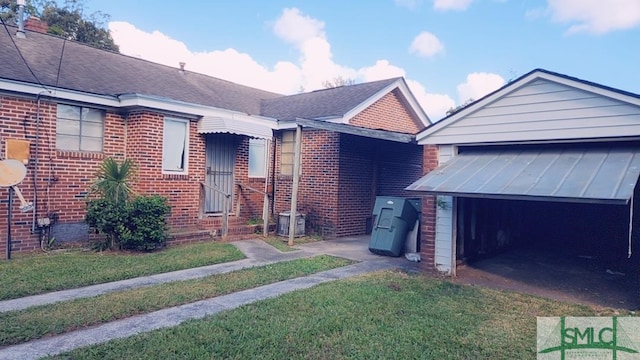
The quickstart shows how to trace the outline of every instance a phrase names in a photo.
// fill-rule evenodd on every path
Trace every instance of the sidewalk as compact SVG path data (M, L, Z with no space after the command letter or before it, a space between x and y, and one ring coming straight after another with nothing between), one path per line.
M80 347L93 345L166 327L175 326L187 320L201 318L260 300L272 298L292 291L309 288L322 283L346 278L384 269L403 268L412 271L417 270L417 264L408 262L403 258L394 258L382 257L369 253L363 238L359 237L297 245L302 250L282 253L260 240L241 241L234 243L247 257L247 259L228 263L167 273L75 289L62 291L0 302L0 312L17 310L35 306L84 297L91 297L110 292L174 281L179 281L234 271L241 269L323 254L345 257L360 262L347 266L213 298L111 322L93 327L33 341L0 349L0 359L34 359L49 355L54 355Z

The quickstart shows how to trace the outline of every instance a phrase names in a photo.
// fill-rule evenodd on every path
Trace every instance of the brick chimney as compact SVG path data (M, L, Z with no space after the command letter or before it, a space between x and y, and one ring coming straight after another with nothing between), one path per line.
M48 27L48 25L38 17L34 16L30 16L26 21L24 26L26 30L43 33L47 33Z

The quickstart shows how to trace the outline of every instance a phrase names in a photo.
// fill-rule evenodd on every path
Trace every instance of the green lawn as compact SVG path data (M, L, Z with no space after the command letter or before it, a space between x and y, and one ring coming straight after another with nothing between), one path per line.
M75 250L60 252L29 254L16 254L12 260L0 260L0 277L4 285L0 287L0 300L4 300L58 290L74 288L101 283L178 270L203 266L243 259L244 255L235 246L225 243L208 242L169 247L160 251L151 253L135 253L99 252Z
M20 311L0 313L0 347L32 340L48 335L58 334L135 315L193 302L306 275L348 265L354 262L344 259L323 255L310 258L289 261L186 281L175 282L102 295L97 297L81 299L49 305L40 306Z
M580 316L595 315L594 311L587 307L557 302L521 294L459 285L419 275L409 275L399 272L380 272L364 276L325 284L245 306L202 320L194 320L178 326L71 352L58 357L64 359L300 359L535 359L536 316Z

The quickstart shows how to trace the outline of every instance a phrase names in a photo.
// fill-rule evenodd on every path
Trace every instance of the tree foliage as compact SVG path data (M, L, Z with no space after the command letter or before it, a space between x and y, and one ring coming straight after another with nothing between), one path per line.
M463 103L454 108L454 107L451 108L446 111L446 116L449 116L458 112L467 106L475 101L473 98L469 98Z
M115 43L108 30L105 26L110 17L106 14L99 11L86 15L85 10L84 0L65 0L61 7L56 0L27 0L27 5L25 8L25 19L29 16L37 16L48 25L48 33L56 35L67 39L84 43L97 48L119 52L119 48ZM0 0L0 15L6 23L17 24L18 5L16 0Z
M136 167L134 161L130 159L126 159L120 164L111 157L106 157L101 164L97 173L97 178L91 185L90 192L111 200L117 203L125 203L128 199L130 195L134 194L131 184L136 174Z
M343 78L342 76L338 76L330 80L326 80L322 82L323 87L328 89L330 88L334 88L343 86L347 86L356 84L356 80L352 78Z

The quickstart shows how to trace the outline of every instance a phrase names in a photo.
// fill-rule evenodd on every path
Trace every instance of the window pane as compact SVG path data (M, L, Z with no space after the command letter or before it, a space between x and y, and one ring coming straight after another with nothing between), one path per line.
M185 171L185 163L186 151L185 151L187 128L187 122L166 119L164 124L163 147L163 170L168 171Z
M77 151L80 149L79 138L78 136L73 136L58 134L56 137L56 148L62 150L66 150Z
M74 119L79 120L80 118L80 114L81 108L76 106L64 105L60 104L58 105L57 106L57 117L59 118Z
M293 173L293 166L291 165L282 164L281 167L281 174L284 175L292 175Z
M87 151L98 152L102 150L102 138L83 137L81 140L81 145L80 150L83 151Z
M102 123L88 122L82 124L82 137L86 136L98 138L101 138L103 133L102 128Z
M265 139L249 139L249 177L265 177L266 175Z
M104 123L105 111L61 104L57 104L56 136L56 149L79 151L102 151L103 145Z
M83 111L82 120L88 122L98 123L102 123L103 121L104 116L104 112L100 110L83 108Z
M80 131L80 122L76 120L57 119L57 133L59 134L72 135L79 135Z

